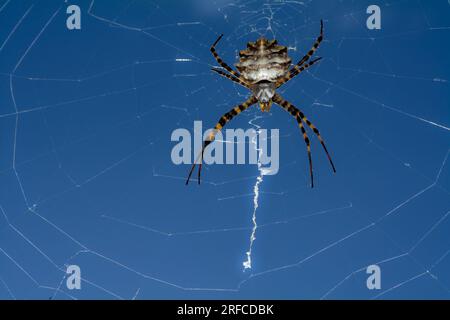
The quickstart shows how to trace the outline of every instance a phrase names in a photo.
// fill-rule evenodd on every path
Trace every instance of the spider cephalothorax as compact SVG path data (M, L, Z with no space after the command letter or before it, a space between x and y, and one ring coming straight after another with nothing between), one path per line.
M275 91L276 87L274 82L271 82L267 80L262 80L252 85L251 84L251 89L253 93L253 94L257 99L259 103L260 107L263 112L267 112L270 111L270 108L272 104L272 99L275 94Z
M186 184L188 184L189 180L198 161L199 161L198 181L200 184L200 177L203 154L206 147L214 141L216 133L222 129L231 119L257 102L258 102L262 111L269 111L272 104L274 102L290 113L297 121L303 135L307 148L309 162L311 182L311 186L313 186L313 174L310 141L305 130L304 123L308 126L318 138L328 158L334 172L335 168L324 142L318 130L306 117L302 112L289 102L283 99L275 90L279 87L320 60L319 58L309 61L319 46L323 39L323 23L321 20L321 27L320 34L310 51L296 64L291 67L291 60L287 53L287 47L279 45L276 40L269 40L261 38L254 42L249 42L246 49L239 51L240 60L235 65L238 71L234 70L225 63L216 52L215 47L223 35L219 36L215 43L211 46L210 50L217 61L228 73L223 70L216 68L211 69L215 72L251 90L252 94L245 102L235 107L222 116L212 132L204 142L202 150L193 165L189 174Z

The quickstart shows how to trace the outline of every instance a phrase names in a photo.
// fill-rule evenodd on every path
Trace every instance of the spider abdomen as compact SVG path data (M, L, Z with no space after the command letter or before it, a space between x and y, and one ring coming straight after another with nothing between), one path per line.
M291 62L291 60L287 54L287 48L277 44L276 40L268 40L264 38L260 38L255 42L249 42L247 45L247 49L240 51L240 59L236 66L239 71L246 80L250 83L256 83L262 81L267 81L274 82L285 75L289 69Z

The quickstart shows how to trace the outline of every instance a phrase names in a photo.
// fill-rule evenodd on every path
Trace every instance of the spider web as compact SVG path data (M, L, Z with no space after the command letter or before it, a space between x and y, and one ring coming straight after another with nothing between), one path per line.
M100 298L130 299L143 298L367 298L449 298L449 232L449 76L449 2L378 1L382 14L382 30L366 29L366 7L372 3L345 1L211 1L196 0L181 6L173 2L105 1L79 1L82 12L82 30L68 31L65 26L67 2L61 1L43 5L39 1L0 1L0 87L1 93L0 116L1 139L0 178L0 297L8 299L41 298L73 299ZM316 188L310 190L306 150L294 118L276 106L266 115L253 107L232 121L227 128L280 128L280 170L276 176L261 176L256 165L205 165L202 185L183 185L189 166L175 166L171 161L171 132L177 128L193 129L194 120L202 120L204 129L213 126L221 115L247 98L248 91L208 71L215 63L208 48L221 32L226 34L216 49L230 66L246 43L263 35L289 47L290 56L297 62L311 46L318 34L320 18L325 22L325 40L317 53L325 59L284 86L279 93L302 110L320 128L337 166L337 174L331 174L326 157L311 133ZM67 265L81 266L82 290L70 290L65 286ZM366 266L378 264L382 272L382 289L367 290ZM242 272L252 230L257 232L252 245L252 267Z

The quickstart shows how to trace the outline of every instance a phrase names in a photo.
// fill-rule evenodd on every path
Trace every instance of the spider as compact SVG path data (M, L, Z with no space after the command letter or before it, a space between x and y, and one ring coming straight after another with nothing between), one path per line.
M211 69L220 75L249 89L253 93L246 101L236 106L221 117L210 134L204 141L202 149L190 170L186 183L188 184L195 167L199 162L198 177L199 185L204 151L206 147L214 141L216 135L229 121L242 112L258 102L262 112L269 112L273 102L277 104L292 115L297 121L303 136L307 149L311 187L314 187L313 171L310 142L303 123L307 125L318 138L327 156L333 171L336 172L335 167L318 129L302 112L276 92L278 88L319 61L321 57L311 60L310 59L318 48L323 39L323 21L321 20L320 34L310 50L300 61L291 67L291 59L287 53L287 47L279 45L276 40L268 40L262 37L255 42L249 42L246 49L239 52L240 60L235 65L238 71L234 70L223 61L217 53L215 47L223 36L222 33L210 48L212 54L220 66L227 72L215 67Z

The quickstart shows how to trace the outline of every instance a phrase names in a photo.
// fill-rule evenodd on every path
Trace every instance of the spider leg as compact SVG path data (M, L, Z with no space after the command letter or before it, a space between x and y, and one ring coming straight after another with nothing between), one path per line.
M311 188L313 188L314 184L313 171L312 159L311 152L311 147L309 138L307 134L301 118L298 113L299 112L291 111L287 111L289 112L294 116L300 128L306 145L309 163L309 168L311 184Z
M318 48L320 44L323 40L323 20L320 21L321 25L320 34L318 37L310 50L294 67L300 66L305 62L309 60L314 53Z
M289 102L283 99L279 94L274 94L273 101L279 105L293 116L294 116L299 124L300 128L304 130L303 126L301 124L302 121L309 126L310 129L312 130L319 140L326 154L332 168L333 172L336 172L335 166L327 149L324 141L320 134L318 129L312 124L302 112ZM313 186L312 166L312 162L310 159L310 163L311 185ZM310 152L310 148L308 148L309 144L309 138L307 141L307 137L304 133L304 140L307 145L308 153Z
M309 60L318 48L323 39L323 20L321 20L321 25L320 34L316 40L312 47L304 57L295 65L289 71L290 75L288 75L280 85L288 81L297 75L301 72L300 68L303 64ZM312 61L310 65L314 64L313 63Z
M298 115L295 117L298 123L302 133L307 149L309 164L311 184L311 188L315 187L314 186L313 171L312 161L311 150L310 141L307 134L302 122L301 118Z
M236 116L257 102L257 99L253 96L252 96L241 104L235 107L221 117L218 122L213 129L207 139L204 141L202 149L196 159L192 166L187 179L186 184L187 186L196 165L199 164L198 175L198 183L200 184L201 171L204 151L208 145L210 145L214 140L217 133L222 130L223 127Z
M276 86L277 88L284 84L297 75L310 67L316 63L316 62L321 60L322 58L320 57L313 60L312 60L308 63L304 63L301 67L297 67L294 71L290 73L286 76L277 81Z
M221 70L214 68L210 69L215 72L224 77L225 77L230 80L240 84L241 85L247 88L249 88L248 84L239 78L236 77L232 75L228 74Z
M221 66L233 75L237 77L238 78L240 78L240 74L239 73L235 71L224 62L217 53L215 49L215 47L220 40L223 36L223 34L221 34L211 47L210 50L216 60L219 64Z

